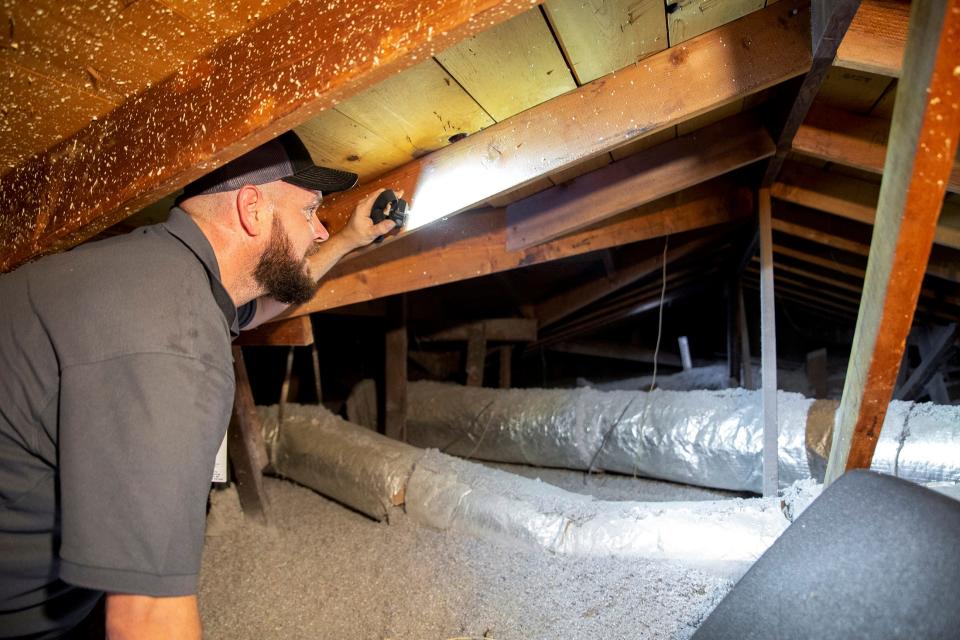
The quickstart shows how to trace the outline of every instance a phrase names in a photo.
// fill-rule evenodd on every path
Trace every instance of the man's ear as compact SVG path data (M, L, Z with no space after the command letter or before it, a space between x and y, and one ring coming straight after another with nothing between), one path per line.
M237 192L236 201L238 216L241 227L248 236L257 236L265 232L269 227L271 223L269 219L269 208L265 200L263 192L257 187L252 185L245 185Z

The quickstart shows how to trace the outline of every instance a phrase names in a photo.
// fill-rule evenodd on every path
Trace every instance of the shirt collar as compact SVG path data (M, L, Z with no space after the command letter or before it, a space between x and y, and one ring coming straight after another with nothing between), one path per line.
M168 219L162 225L169 233L178 239L195 254L205 268L209 276L212 293L230 328L231 335L235 338L239 335L239 331L236 306L221 281L219 266L216 256L210 243L200 228L187 213L175 206L171 209Z

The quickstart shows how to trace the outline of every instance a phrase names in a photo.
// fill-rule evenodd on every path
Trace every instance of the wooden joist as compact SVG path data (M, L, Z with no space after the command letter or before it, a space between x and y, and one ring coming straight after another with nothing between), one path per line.
M960 91L957 53L960 49L960 0L931 0L912 4L908 42L898 91L861 305L824 483L830 484L850 468L869 468L893 391L931 249L939 215L960 137L960 113L955 104Z
M320 289L312 301L291 310L288 315L298 315L448 283L532 265L661 236L744 219L753 210L750 192L725 180L718 180L662 199L616 217L599 226L527 250L511 251L506 249L506 218L504 209L487 209L462 214L442 225L437 225L388 244L381 249L338 264L321 283Z
M910 7L910 3L903 0L862 0L855 16L837 52L836 65L847 68L892 77L899 77L905 48Z
M656 360L659 364L678 368L682 367L679 355L668 353L655 354L654 350L633 345L610 342L599 340L579 340L568 342L562 342L550 345L549 350L557 352L640 363L651 364Z
M874 183L804 165L794 164L781 174L781 179L772 186L772 194L776 198L873 226L881 187ZM960 208L948 199L943 205L935 236L935 243L960 250Z
M743 114L726 119L697 131L664 143L507 206L507 247L512 250L531 247L606 219L622 212L711 179L772 155L776 149L768 132L752 114Z
M48 150L18 165L0 179L0 197L6 213L0 221L0 269L7 270L37 255L76 244L224 162L310 118L326 108L460 40L529 8L526 0L468 0L464 2L424 4L410 0L387 3L331 3L324 0L305 0L292 4L222 42L194 62L182 66L171 76L130 97L123 104Z
M497 196L642 138L806 72L810 68L809 5L802 0L783 0L769 7L697 37L676 48L653 54L641 64L632 65L557 97L397 169L357 189L330 197L320 214L333 233L343 227L357 203L372 191L382 187L403 189L411 203L407 226L392 242L433 221L472 208Z
M844 110L815 104L796 134L793 144L794 151L817 159L836 163L877 174L883 173L891 124L887 119L861 115ZM960 194L960 166L952 163L952 168L948 176L947 190Z
M537 321L533 319L521 318L496 318L455 326L426 336L418 337L418 342L429 342L462 341L469 340L471 336L478 332L483 335L485 340L497 342L529 342L537 339Z

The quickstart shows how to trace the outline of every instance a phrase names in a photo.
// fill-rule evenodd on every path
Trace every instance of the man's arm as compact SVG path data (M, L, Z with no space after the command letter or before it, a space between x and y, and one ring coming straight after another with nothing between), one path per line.
M200 618L196 595L172 597L154 597L138 595L111 593L106 596L106 634L108 640L162 640L173 638L188 640L201 640L202 634Z
M380 188L359 202L346 226L340 231L321 244L319 250L307 260L309 272L315 281L319 281L326 273L346 255L358 248L369 245L378 237L390 232L396 225L392 220L386 219L375 225L369 215L376 198L385 190ZM250 322L242 330L252 329L272 319L287 309L289 305L278 301L268 296L261 296L257 301L256 312ZM402 197L403 191L397 191L398 197Z

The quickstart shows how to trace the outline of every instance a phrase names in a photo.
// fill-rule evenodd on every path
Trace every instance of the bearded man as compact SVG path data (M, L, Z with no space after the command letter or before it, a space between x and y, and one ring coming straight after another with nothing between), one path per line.
M348 252L365 245L395 227L389 219L374 225L368 215L378 192L360 202L345 229L331 238L316 216L323 194L348 189L358 181L355 174L314 166L302 141L289 132L188 185L166 222L38 260L0 277L0 542L0 638L54 638L74 633L104 596L108 638L201 638L201 627L196 595L205 520L205 507L215 455L229 422L234 394L231 341L241 327L258 325L293 303L303 303L315 293L318 279Z

